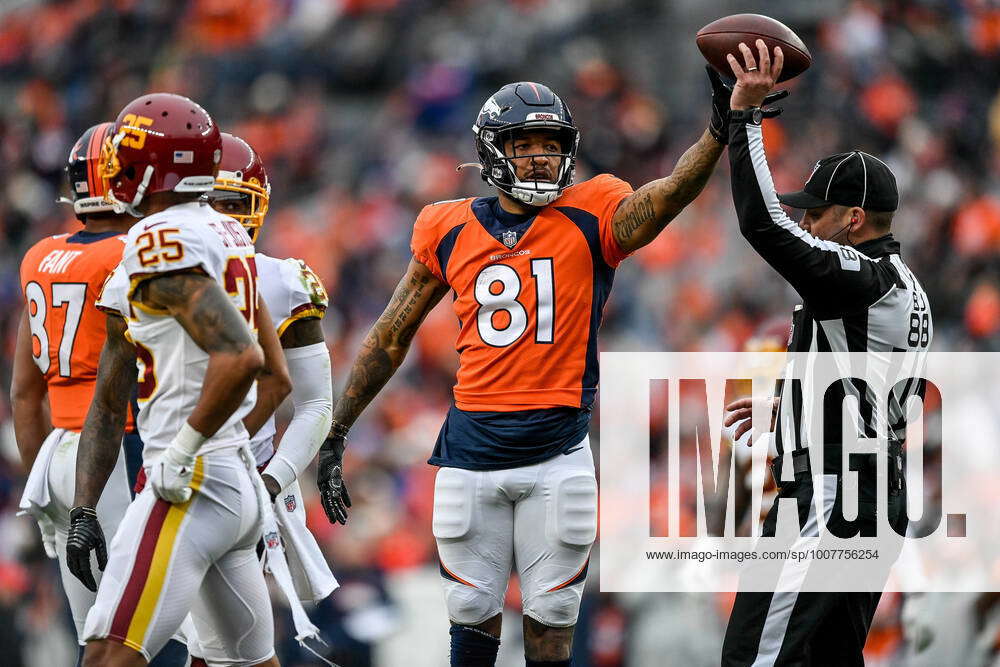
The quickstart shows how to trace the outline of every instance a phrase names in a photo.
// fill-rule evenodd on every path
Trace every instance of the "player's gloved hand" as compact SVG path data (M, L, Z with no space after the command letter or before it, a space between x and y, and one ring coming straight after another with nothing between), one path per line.
M348 510L351 506L351 500L343 476L343 455L346 445L346 439L347 429L339 424L334 424L329 435L319 449L318 477L317 481L323 507L331 524L335 522L346 525Z
M712 112L709 126L709 130L713 137L722 145L728 145L729 131L728 125L730 108L730 100L733 88L721 78L720 74L710 65L706 65L706 71L712 86ZM784 109L780 107L771 107L770 105L788 96L788 90L780 90L768 94L764 99L762 106L762 113L764 118L770 118L780 115Z
M149 482L156 496L166 501L174 504L187 502L191 498L192 491L189 486L192 480L196 461L196 457L183 451L172 443L152 465L149 477Z
M43 547L47 557L51 559L57 559L57 553L55 531L55 526L52 520L46 514L40 514L37 518L37 522L41 535Z
M66 549L67 563L69 570L86 587L93 592L97 592L97 584L92 574L90 555L91 551L96 550L98 565L101 571L105 569L107 562L107 550L103 532L97 518L96 510L92 507L79 506L72 509L70 513L70 525L68 533Z
M159 498L174 504L187 502L193 493L190 487L196 463L196 453L207 438L193 428L186 420L169 446L153 464L148 478L155 495Z

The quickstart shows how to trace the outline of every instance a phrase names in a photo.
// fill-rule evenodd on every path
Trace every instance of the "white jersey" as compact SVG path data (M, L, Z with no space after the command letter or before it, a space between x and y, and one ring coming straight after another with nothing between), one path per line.
M137 286L152 276L186 269L199 268L218 282L230 296L233 304L245 317L251 331L256 332L257 294L254 248L244 229L235 221L200 203L184 203L149 216L133 226L128 235L123 260L107 280L97 303L98 308L115 311L127 318L129 335L137 350L139 414L136 421L144 444L144 464L153 461L170 443L197 403L201 393L209 355L198 346L176 319L164 311L153 310L131 299ZM257 401L255 383L238 408L217 432L203 444L198 452L203 454L227 448L236 448L248 442L248 435L241 421Z
M279 338L294 321L309 318L323 318L328 304L328 297L318 277L303 261L292 258L281 260L258 253L256 257L259 292L275 324ZM262 465L270 459L274 452L273 440L276 433L275 423L273 415L254 436L251 441L251 447L258 466Z

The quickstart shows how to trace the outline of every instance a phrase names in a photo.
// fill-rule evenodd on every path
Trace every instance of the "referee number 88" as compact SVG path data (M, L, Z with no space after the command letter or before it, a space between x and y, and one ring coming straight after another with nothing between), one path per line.
M923 313L910 313L910 324L907 341L910 347L927 347L929 342L930 330L930 321L929 314L925 312Z

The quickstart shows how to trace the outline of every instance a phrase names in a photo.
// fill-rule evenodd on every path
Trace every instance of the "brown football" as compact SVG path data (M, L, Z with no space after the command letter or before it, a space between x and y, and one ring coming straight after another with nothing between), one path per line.
M752 50L756 60L758 52L755 43L757 39L763 39L773 57L774 46L781 46L784 56L784 65L778 81L784 81L799 75L811 65L811 55L802 40L790 29L779 21L766 16L755 14L738 14L724 17L712 22L698 31L696 41L698 48L709 63L722 74L732 78L732 70L726 58L726 54L733 53L743 64L743 57L738 47L740 42L745 42Z

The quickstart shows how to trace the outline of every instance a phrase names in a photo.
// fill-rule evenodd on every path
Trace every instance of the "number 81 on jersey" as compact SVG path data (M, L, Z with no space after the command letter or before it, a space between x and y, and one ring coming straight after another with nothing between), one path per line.
M528 328L527 310L519 300L522 290L521 280L515 269L505 264L494 264L484 268L476 277L474 291L476 300L480 306L477 312L477 325L481 340L493 347L506 347L518 340ZM550 344L554 342L554 316L555 312L553 268L553 258L539 258L531 260L531 272L534 279L536 300L536 320L535 343ZM506 326L497 326L494 316L501 312L505 312L510 319Z

